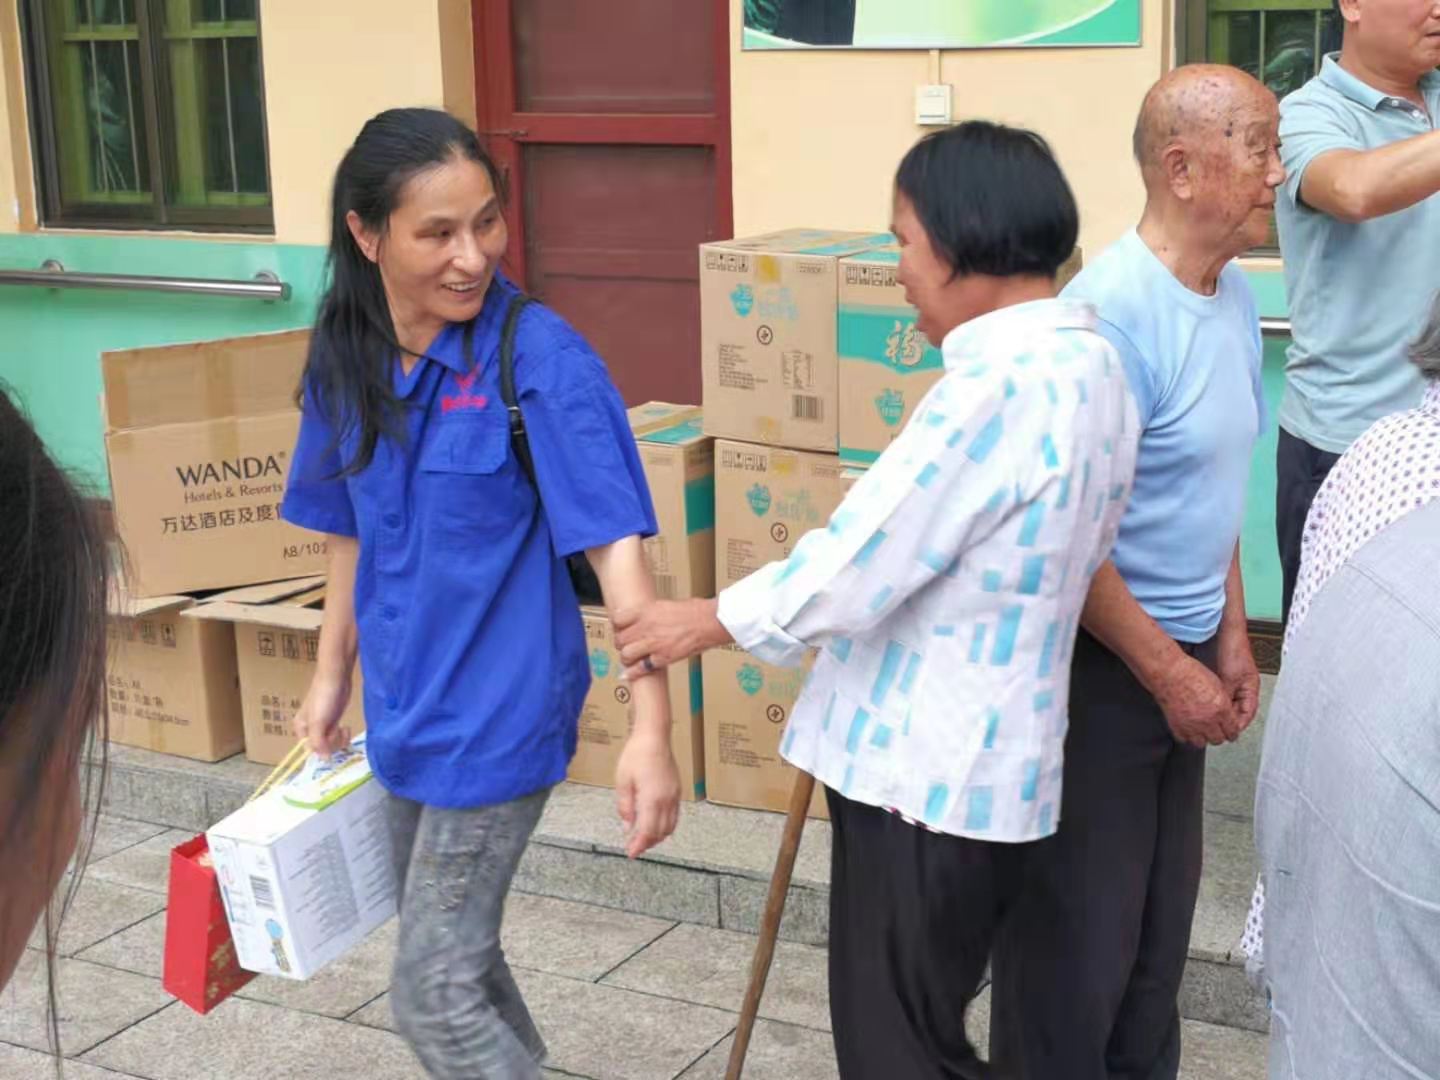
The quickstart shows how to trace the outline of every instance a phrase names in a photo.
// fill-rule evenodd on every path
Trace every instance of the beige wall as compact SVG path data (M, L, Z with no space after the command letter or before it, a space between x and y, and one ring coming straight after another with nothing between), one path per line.
M33 213L23 80L20 63L18 9L14 0L0 0L0 234L17 232L26 223L31 223Z
M438 4L385 0L262 0L263 50L276 236L281 242L324 244L328 236L329 190L336 165L366 119L385 108L404 105L442 106L444 98Z
M932 54L925 52L816 51L812 52L743 52L740 48L741 0L732 0L732 115L735 229L741 235L795 225L867 229L888 226L892 173L906 150L926 130L914 124L914 87L932 81ZM967 51L940 53L940 81L953 85L954 119L985 118L1034 128L1051 141L1076 192L1082 215L1081 246L1094 253L1117 237L1138 215L1143 195L1128 147L1134 114L1146 89L1162 73L1169 50L1167 0L1145 0L1141 48Z

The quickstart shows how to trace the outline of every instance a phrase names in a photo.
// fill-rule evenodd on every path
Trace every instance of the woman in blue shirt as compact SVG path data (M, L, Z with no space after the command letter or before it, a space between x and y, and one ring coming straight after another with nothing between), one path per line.
M317 672L295 725L315 750L331 750L349 737L340 727L358 647L363 672L368 754L387 799L400 899L399 944L390 997L397 1026L433 1077L537 1077L544 1050L498 945L501 913L513 872L552 786L565 776L589 679L583 629L565 558L586 552L610 606L643 603L654 596L640 541L655 531L654 514L624 409L601 360L563 319L536 303L519 315L514 350L515 389L533 461L533 480L517 457L501 392L498 357L502 328L516 289L497 269L507 247L503 179L471 130L440 110L396 108L369 120L339 166L334 183L329 286L314 330L303 388L303 419L283 509L286 521L329 534L328 593ZM617 802L632 858L670 835L678 812L679 781L669 744L670 720L663 678L646 676L633 683L634 727L616 772Z

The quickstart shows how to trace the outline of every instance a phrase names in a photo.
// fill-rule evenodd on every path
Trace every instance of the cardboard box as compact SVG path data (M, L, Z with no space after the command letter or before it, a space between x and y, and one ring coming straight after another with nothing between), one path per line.
M716 443L717 584L723 589L770 562L787 557L807 530L824 527L842 499L847 485L837 455L771 448L723 440ZM714 802L783 812L787 808L795 772L779 755L780 738L811 665L791 670L765 665L734 646L708 652L702 662L707 718L705 735L707 795ZM817 791L811 814L825 817L823 793Z
M702 661L704 694L709 720L705 727L705 756L708 800L726 805L783 812L787 811L797 771L780 756L780 744L783 731L810 670L811 660L800 668L781 668L759 662L734 644L705 653ZM829 817L822 786L818 784L809 809L812 817Z
M350 751L327 759L311 758L299 776L239 809L206 832L240 966L248 970L294 980L310 978L396 914L396 886L383 788L371 776L361 737Z
M653 502L660 531L644 543L657 594L662 598L673 599L713 596L715 591L714 474L714 442L704 433L699 409L669 406L674 411L663 423L646 425L643 431L636 430L637 446ZM632 427L638 410L631 410Z
M309 332L300 330L215 341L102 353L107 451L116 523L131 564L130 588L136 597L186 593L299 576L324 571L325 541L278 519L299 422L293 398L303 371Z
M615 768L632 724L630 687L618 681L622 668L608 614L603 608L582 608L590 659L592 685L581 714L577 749L567 776L573 781L613 788ZM693 659L667 669L672 726L671 743L680 774L682 797L688 801L706 797L703 713L700 659Z
M181 616L197 602L190 596L161 596L138 600L123 594L113 600L108 625L110 648L107 669L110 741L204 761L218 761L240 752L245 746L233 630L228 625L201 623Z
M899 262L899 246L889 244L840 259L837 333L838 375L839 458L846 464L867 465L875 460L907 424L917 405L944 373L942 354L916 328L917 311L905 301L904 289L896 280ZM1058 288L1063 288L1080 269L1083 255L1078 247L1056 277Z
M834 452L837 447L837 379L836 354L837 274L839 258L889 242L891 235L797 229L751 238L704 244L700 248L701 332L705 432L715 436L795 448Z
M231 590L214 596L184 613L192 622L233 627L233 651L237 660L246 758L259 764L278 764L295 745L291 724L313 680L318 652L319 631L323 618L324 578L314 577ZM356 734L364 730L363 686L358 663L353 676L350 702L340 722Z
M787 557L801 537L810 529L824 527L844 496L842 470L837 455L788 450L723 440L716 442L716 584L721 590L770 562Z
M917 404L944 373L940 350L930 344L916 327L917 311L905 301L903 288L896 280L899 261L899 247L891 245L844 258L840 263L837 338L839 378L839 456L843 463L867 465L875 460L907 423Z
M627 415L632 433L638 438L657 430L700 418L702 411L699 406L652 401L627 409Z

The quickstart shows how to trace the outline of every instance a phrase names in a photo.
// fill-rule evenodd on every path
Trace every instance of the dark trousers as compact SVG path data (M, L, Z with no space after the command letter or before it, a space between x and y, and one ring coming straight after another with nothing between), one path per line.
M843 1080L973 1080L998 1076L977 1055L965 1034L965 1015L981 984L997 929L1003 924L1020 889L1025 853L1041 844L998 844L933 833L878 808L848 800L827 789L833 834L829 966L830 1008L839 1073Z
M991 1053L997 1076L1044 1080L1175 1080L1180 1062L1180 1023L1177 1003L1200 881L1203 837L1204 751L1175 742L1158 705L1118 657L1082 630L1074 654L1060 821L1057 835L1028 857L1023 894L997 940L993 967ZM1217 650L1213 641L1184 649L1214 669Z
M1277 474L1276 519L1277 540L1282 571L1282 622L1287 623L1301 562L1303 532L1310 508L1321 485L1340 456L1317 448L1281 429L1278 436L1276 467Z

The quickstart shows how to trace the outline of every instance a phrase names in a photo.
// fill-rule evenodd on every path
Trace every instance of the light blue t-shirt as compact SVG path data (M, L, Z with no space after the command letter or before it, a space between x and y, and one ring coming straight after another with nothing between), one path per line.
M1181 284L1132 229L1070 283L1063 295L1092 302L1100 314L1100 331L1114 344L1125 365L1138 408L1141 430L1135 484L1112 558L1137 601L1176 641L1203 643L1217 631L1225 604L1225 582L1241 529L1253 447L1266 419L1261 383L1261 338L1255 303L1244 274L1233 262L1222 271L1215 296L1202 296Z
M1292 327L1292 344L1288 349L1286 389L1279 412L1280 427L1313 446L1340 454L1375 421L1393 412L1417 406L1424 389L1423 378L1407 356L1408 346L1420 332L1431 300L1440 286L1440 192L1404 210L1353 225L1306 206L1299 194L1305 171L1315 158L1331 150L1370 150L1440 128L1440 73L1427 74L1420 83L1429 111L1376 90L1341 68L1334 55L1325 58L1320 74L1281 102L1280 149L1288 180L1277 194L1277 219Z

